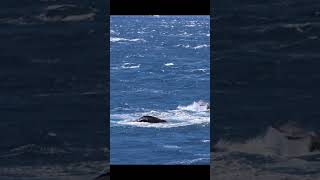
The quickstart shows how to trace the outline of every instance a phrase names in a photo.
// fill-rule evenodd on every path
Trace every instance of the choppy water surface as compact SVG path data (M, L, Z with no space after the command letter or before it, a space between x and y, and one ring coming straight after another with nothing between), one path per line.
M110 32L111 50L110 84L111 88L111 163L116 164L209 164L210 155L209 150L210 145L209 132L210 114L206 107L210 100L210 67L209 16L112 16ZM144 115L150 115L169 121L166 123L152 124L133 121Z

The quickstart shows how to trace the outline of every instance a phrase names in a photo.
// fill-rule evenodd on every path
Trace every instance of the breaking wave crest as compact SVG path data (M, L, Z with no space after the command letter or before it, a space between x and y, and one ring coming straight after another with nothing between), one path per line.
M290 157L296 157L308 155L318 154L320 152L310 152L311 141L311 137L307 136L292 140L287 138L286 135L278 131L274 127L269 127L266 132L265 135L250 139L243 142L233 142L225 140L221 140L216 144L216 148L221 150L224 152L238 152L252 154L263 155L267 156Z
M194 49L195 50L205 48L209 48L210 46L211 45L203 44L204 45L191 46L188 44L186 45L180 44L179 44L174 47L180 47L188 49Z
M126 41L129 42L147 42L143 39L136 38L134 39L130 39L115 37L110 37L110 41L113 42L121 42L119 41L126 42Z
M192 104L185 106L180 106L180 105L176 108L180 110L192 111L197 112L201 112L208 111L209 105L210 107L209 103L205 102L200 100L201 101L195 102L192 103Z
M128 63L124 63L121 67L121 68L126 69L131 69L140 68L140 64Z
M314 140L310 139L310 133L299 128L293 128L285 129L285 131L278 130L278 128L268 127L266 131L263 135L241 142L234 142L226 140L220 140L215 146L214 151L211 155L212 166L211 167L211 179L226 180L230 179L241 180L251 179L262 180L274 179L275 180L282 180L286 179L295 180L320 179L320 151L315 151L311 152L310 145ZM295 135L291 138L288 138L288 135ZM297 137L296 132L300 132Z

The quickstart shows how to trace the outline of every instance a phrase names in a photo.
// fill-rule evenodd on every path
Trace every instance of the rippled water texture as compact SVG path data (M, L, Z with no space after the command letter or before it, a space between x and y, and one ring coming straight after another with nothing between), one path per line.
M210 143L209 134L210 113L207 107L210 101L210 67L209 16L112 16L110 33L111 49L111 85L111 164L209 164L210 155L209 150ZM149 115L164 119L167 123L152 124L144 122L133 122L143 115Z

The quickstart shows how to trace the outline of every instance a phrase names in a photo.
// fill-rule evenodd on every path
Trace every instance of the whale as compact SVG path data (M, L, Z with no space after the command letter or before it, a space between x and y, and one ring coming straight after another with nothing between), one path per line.
M142 117L136 120L136 122L140 122L155 123L164 123L168 121L164 120L163 120L153 116L142 116Z

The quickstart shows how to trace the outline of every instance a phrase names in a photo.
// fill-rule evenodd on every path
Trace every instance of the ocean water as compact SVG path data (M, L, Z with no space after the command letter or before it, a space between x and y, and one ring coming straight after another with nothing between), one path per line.
M210 164L210 112L202 105L210 102L210 20L209 16L111 16L110 21L110 146L110 158L111 164ZM144 115L151 115L169 121L166 123L151 124L133 121Z
M212 155L211 178L216 180L227 179L241 180L252 179L258 180L271 179L288 179L292 180L301 179L320 179L320 170L319 151L310 152L310 134L317 134L319 139L320 116L318 108L320 100L319 91L319 65L320 12L320 4L313 0L301 1L278 0L264 1L252 1L248 0L239 2L231 0L218 1L212 5L212 56L214 64L212 71L215 72L213 82L215 89L212 90L215 108L214 113L214 122L211 127L212 133ZM282 124L296 124L288 129L286 134L273 128ZM293 134L298 129L300 138L287 139L287 134Z
M67 2L63 0L48 1L38 0L33 1L24 0L20 1L2 1L0 16L0 35L1 39L0 48L0 57L1 61L0 70L0 113L1 117L0 124L0 180L13 179L50 179L54 180L73 179L91 179L97 176L103 170L108 168L108 131L105 114L107 110L107 104L104 98L108 95L106 80L107 72L105 50L106 45L104 37L106 33L105 26L106 7L104 2L92 2L85 0L76 1L72 0Z

